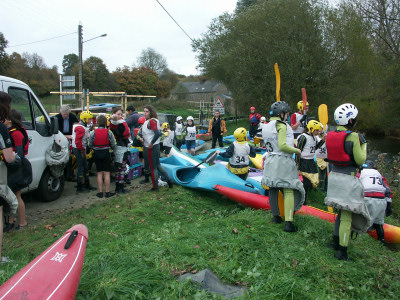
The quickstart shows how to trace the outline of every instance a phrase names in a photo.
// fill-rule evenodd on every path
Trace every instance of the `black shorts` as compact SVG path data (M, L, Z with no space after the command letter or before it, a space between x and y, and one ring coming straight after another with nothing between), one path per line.
M172 147L170 147L164 146L164 150L166 155L168 155L170 152Z
M109 149L105 149L103 150L94 150L94 151L93 155L96 166L97 172L110 172L111 170L111 158L110 154Z

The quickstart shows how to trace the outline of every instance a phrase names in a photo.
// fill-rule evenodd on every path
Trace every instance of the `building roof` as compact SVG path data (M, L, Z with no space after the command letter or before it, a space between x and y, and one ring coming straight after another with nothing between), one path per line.
M213 93L217 91L219 87L222 83L215 81L203 81L201 82L179 82L172 93L183 93L183 91L178 87L182 87L186 88L184 93Z

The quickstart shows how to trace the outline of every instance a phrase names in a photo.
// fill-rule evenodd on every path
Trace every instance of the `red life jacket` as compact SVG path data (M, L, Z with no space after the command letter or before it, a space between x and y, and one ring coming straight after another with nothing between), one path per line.
M120 139L128 139L130 136L130 130L126 122L125 122L115 125L111 123L110 124L110 128L113 132L117 141ZM119 134L115 134L117 133L118 126L122 124L124 126L124 130L121 137Z
M327 159L330 162L335 165L342 166L352 166L356 165L353 158L350 154L346 152L345 147L345 140L348 135L352 133L351 131L334 131L332 132L328 132L326 139Z
M23 146L23 150L24 156L28 155L29 147L29 138L26 131L24 127L20 127L22 128L19 130L23 135L24 137L22 142ZM12 135L12 133L18 130L14 127L12 127L9 131L10 135Z
M136 138L138 133L140 129L141 128L135 128L134 131L134 137Z
M110 146L110 142L108 138L108 129L106 128L97 128L99 129L95 129L95 136L94 140L93 147L100 148L109 148Z
M123 137L124 139L128 139L131 136L129 127L128 126L126 122L121 123L124 125L124 129L125 129L123 133Z

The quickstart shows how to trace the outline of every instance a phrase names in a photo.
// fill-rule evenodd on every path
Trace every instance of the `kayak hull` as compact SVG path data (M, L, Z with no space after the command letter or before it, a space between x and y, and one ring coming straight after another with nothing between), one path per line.
M87 227L81 224L72 227L58 240L35 259L7 281L0 288L0 299L74 299L76 294L82 269L86 245L88 237ZM65 250L65 246L71 235L76 236L69 248Z
M214 190L218 193L227 197L230 199L249 207L256 209L270 210L269 198L267 196L250 194L245 192L240 191L220 185L214 186ZM311 206L303 205L302 208L295 214L308 215L314 216L327 221L334 224L337 215ZM383 226L385 233L385 239L386 243L393 244L400 244L400 227L394 226L395 225L384 224ZM377 235L375 230L373 231L369 231L367 232L372 238L377 239Z
M222 165L218 164L205 168L194 168L190 166L182 166L165 163L165 161L160 163L167 173L170 179L176 184L195 189L213 191L214 184L219 183L232 188L254 194L258 194L260 192L253 185L245 181L233 174L226 168Z

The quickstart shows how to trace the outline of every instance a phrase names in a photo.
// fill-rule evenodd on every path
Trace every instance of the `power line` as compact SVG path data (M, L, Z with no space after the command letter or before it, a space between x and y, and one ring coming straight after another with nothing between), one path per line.
M186 32L178 23L171 15L163 6L158 0L156 0L157 2L170 17L177 25L185 34L193 43L193 40Z
M55 39L70 35L75 34L78 32L74 32L72 33L71 33L59 36L46 39L33 42L22 44L10 46L7 47L9 48L21 46L28 45L32 44L46 41Z

